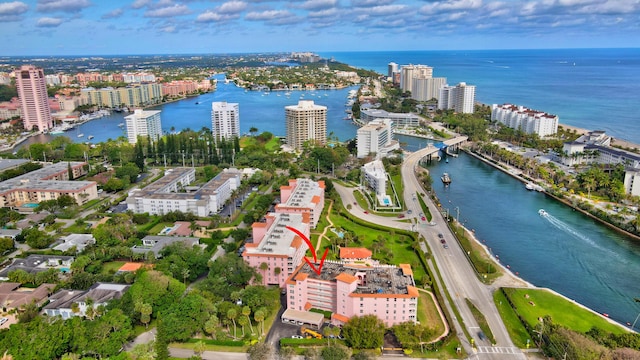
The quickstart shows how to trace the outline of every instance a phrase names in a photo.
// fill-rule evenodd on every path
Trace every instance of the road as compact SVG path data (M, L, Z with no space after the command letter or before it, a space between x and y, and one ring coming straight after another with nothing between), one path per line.
M480 282L468 260L435 204L427 197L423 197L433 217L432 225L428 224L417 217L418 224L414 229L426 239L432 251L432 258L438 267L444 286L439 287L448 291L453 304L445 297L445 305L454 319L453 324L467 353L472 354L470 358L485 359L526 359L522 351L514 346L494 304L492 294L495 287L486 285ZM412 216L417 216L423 211L414 194L423 192L415 173L416 165L429 149L422 149L405 157L401 171L404 184L404 198L408 210L412 210ZM411 230L412 225L407 223L399 222L394 218L365 214L363 209L354 205L350 211L354 215L365 220L390 227ZM486 318L490 328L496 340L496 344L491 344L487 341L479 338L480 329L467 304L465 299L470 299ZM356 202L352 190L334 183L336 188L345 204ZM469 341L464 335L460 324L461 322L478 346L478 350L473 349ZM442 233L449 247L445 249L440 243L438 233ZM460 322L456 320L452 307L456 307L462 318ZM504 277L512 277L508 272Z

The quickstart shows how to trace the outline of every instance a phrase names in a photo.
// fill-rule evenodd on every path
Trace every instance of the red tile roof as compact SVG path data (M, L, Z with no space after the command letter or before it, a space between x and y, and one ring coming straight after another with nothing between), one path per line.
M363 259L372 257L372 253L369 249L364 248L344 247L340 247L340 258L343 259Z

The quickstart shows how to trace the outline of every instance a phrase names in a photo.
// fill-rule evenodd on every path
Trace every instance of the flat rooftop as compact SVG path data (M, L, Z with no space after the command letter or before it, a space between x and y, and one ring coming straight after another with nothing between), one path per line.
M385 294L390 295L409 294L408 286L415 287L414 279L409 266L404 264L399 267L391 265L385 265L367 266L343 263L343 262L326 261L319 276L306 261L292 277L294 278L300 274L305 274L307 278L333 282L337 282L336 278L342 274L347 274L340 276L345 278L352 277L356 279L363 278L354 294Z
M298 178L297 181L296 186L286 202L281 205L288 207L311 207L311 201L314 196L320 196L324 190L320 187L318 183L309 179L305 178Z
M30 162L29 160L25 159L0 159L0 172L4 171L6 169L14 168L26 163Z
M227 169L219 174L194 192L173 192L170 190L176 181L192 172L195 174L195 170L191 168L177 168L160 179L142 189L132 193L136 197L142 197L152 199L194 199L198 200L205 196L216 195L220 187L226 183L229 179L240 176L241 172L238 170Z
M16 189L27 189L48 191L49 190L57 190L61 191L70 190L76 190L96 183L89 181L54 180L48 180L59 174L68 172L69 164L73 168L84 165L84 162L58 162L20 176L1 182L0 183L0 192Z
M286 228L287 225L295 228L302 223L302 214L270 213L269 216L273 216L275 219L271 226L267 231L261 242L259 243L257 247L246 247L246 255L264 254L293 255L295 252L295 248L292 243L296 234L292 231Z

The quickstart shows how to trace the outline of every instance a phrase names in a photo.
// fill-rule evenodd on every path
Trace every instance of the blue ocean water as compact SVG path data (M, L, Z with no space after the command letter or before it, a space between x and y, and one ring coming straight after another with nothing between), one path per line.
M640 48L629 49L577 49L519 50L366 52L348 52L320 53L323 57L335 59L359 68L372 70L387 75L387 63L428 65L434 67L434 76L447 78L450 85L465 82L476 86L476 100L486 104L499 103L511 103L558 115L561 123L592 130L604 130L612 136L640 144Z

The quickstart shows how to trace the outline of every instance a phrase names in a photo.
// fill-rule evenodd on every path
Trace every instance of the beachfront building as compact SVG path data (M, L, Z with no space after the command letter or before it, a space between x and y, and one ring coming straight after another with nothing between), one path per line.
M388 62L388 73L387 75L388 77L393 79L394 76L397 72L398 74L398 64L394 62L390 62L389 64Z
M93 181L71 181L74 179L86 174L88 170L88 164L84 162L59 162L14 178L0 182L0 207L19 207L25 205L34 206L38 203L45 200L53 200L63 195L71 195L79 205L83 204L98 197L97 188L97 183Z
M433 75L433 68L429 66L423 65L414 65L410 64L401 66L400 71L400 87L403 92L412 91L413 79L418 77L427 78L431 78Z
M236 169L226 169L204 185L193 191L187 191L185 187L195 180L195 169L181 167L167 170L164 177L142 189L137 189L130 192L126 201L128 209L135 213L148 213L154 215L162 215L174 211L188 212L198 216L208 216L219 212L230 197L233 191L239 187L241 179L241 172Z
M238 103L217 102L213 102L212 105L211 117L212 123L212 132L213 138L217 141L224 139L229 140L240 136L240 128L239 105Z
M312 141L319 145L326 145L327 123L327 107L314 104L313 100L300 100L297 105L285 106L286 134L287 145L296 150L302 150L304 143L308 141Z
M558 116L520 106L509 104L493 104L492 109L491 120L496 121L510 128L518 130L528 134L537 134L540 138L557 133L559 118Z
M390 119L376 119L357 129L357 158L364 158L375 152L376 158L381 158L385 157L391 152L400 148L398 141L393 139L392 122Z
M447 79L443 77L431 77L419 76L412 79L411 94L411 98L417 101L425 102L434 99L438 100L441 94L440 90L446 85Z
M161 84L155 83L140 84L130 85L126 87L118 88L114 88L110 87L98 89L89 87L81 90L81 95L86 99L86 103L102 107L116 108L125 107L135 107L146 106L160 103L163 97Z
M46 132L53 127L53 119L51 115L51 110L49 105L46 81L43 69L30 65L24 65L15 71L16 79L16 87L21 106L24 128L29 131L36 127L41 132Z
M467 113L471 114L474 113L475 97L475 85L467 85L464 81L455 86L449 86L447 85L440 88L440 93L438 105L438 109L443 110L452 109L457 113Z
M384 110L378 109L366 109L361 111L361 116L360 118L361 122L365 124L377 119L390 119L392 122L392 128L417 127L420 125L420 118L417 114L411 113L394 113L388 112Z
M322 271L319 275L306 263L302 263L286 281L287 301L287 310L303 311L308 312L311 308L331 312L331 324L339 326L343 325L354 316L375 315L388 327L404 322L416 322L418 301L419 294L414 281L412 270L410 264L400 264L399 267L388 265L373 265L369 266L329 261L325 261Z
M386 194L387 178L388 176L385 170L384 165L381 160L374 160L374 161L364 164L361 169L361 176L362 180L361 185L370 189L374 192L379 204L387 206L391 205L391 198Z
M96 283L87 290L67 290L63 289L58 291L49 298L49 302L43 309L46 315L51 316L59 316L63 319L68 319L75 316L98 316L97 308L106 306L112 300L121 298L130 286L125 284L107 283ZM88 311L90 306L94 310L92 314ZM91 303L87 300L91 298Z
M160 115L161 111L155 110L150 111L148 110L136 109L133 114L125 117L128 142L134 144L138 141L138 137L148 138L155 143L162 135L162 128Z
M304 255L308 248L307 243L298 235L286 227L294 228L309 238L310 232L309 213L290 214L286 213L271 213L265 216L265 222L257 222L252 225L253 239L251 243L245 244L245 249L242 255L243 259L258 272L262 275L262 285L276 285L282 288L286 280L303 260Z
M309 213L310 223L311 227L315 228L320 218L325 202L325 185L324 181L314 181L305 178L289 179L289 185L281 186L280 191L281 196L280 203L275 206L276 213L288 213L292 214L299 213Z

